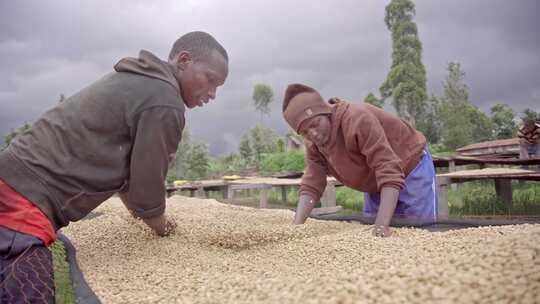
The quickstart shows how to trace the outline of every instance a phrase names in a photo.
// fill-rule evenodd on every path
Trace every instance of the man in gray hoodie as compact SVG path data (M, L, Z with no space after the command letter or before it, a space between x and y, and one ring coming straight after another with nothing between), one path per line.
M169 163L176 152L185 122L184 109L203 105L216 97L216 89L225 82L228 72L228 56L226 50L209 34L202 32L191 32L181 37L174 43L167 62L142 49L138 58L123 58L114 67L114 71L70 97L47 112L35 122L29 132L19 136L0 155L0 263L18 254L13 249L23 250L30 246L45 246L51 244L56 237L56 231L74 221L78 221L114 194L118 193L132 214L142 219L157 235L166 236L174 230L175 224L165 216L165 179ZM24 244L13 244L17 240L26 240Z

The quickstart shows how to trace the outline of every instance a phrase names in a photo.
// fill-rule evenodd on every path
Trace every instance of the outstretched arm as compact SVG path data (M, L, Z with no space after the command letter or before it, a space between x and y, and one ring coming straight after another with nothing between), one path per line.
M307 218L310 214L314 207L314 202L312 198L310 196L306 195L301 195L299 198L294 220L294 224L304 224Z
M164 214L149 218L142 218L143 222L153 230L157 235L162 236L167 236L171 234L175 229L178 225L172 219L168 219ZM128 201L128 197L127 193L118 193L123 203L134 218L139 218L132 210L129 205Z
M399 194L399 190L393 187L383 186L381 190L381 197L380 204L376 219L373 234L376 236L386 237L391 235L391 232L389 226L397 204Z

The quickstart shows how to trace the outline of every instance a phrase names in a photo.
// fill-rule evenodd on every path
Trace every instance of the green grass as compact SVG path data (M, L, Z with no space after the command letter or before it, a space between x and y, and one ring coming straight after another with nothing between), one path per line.
M364 201L364 193L357 191L347 187L337 187L336 190L336 203L341 206L345 209L357 211L361 211L363 209Z
M58 304L70 304L75 303L75 298L70 277L70 271L69 264L67 260L64 246L62 241L58 240L52 244L49 248L51 250L52 256L54 274L55 294L55 302Z
M540 215L540 184L536 182L512 182L513 194L513 203L511 209L502 201L496 196L494 181L479 181L462 184L455 190L450 189L448 195L450 214L457 216L499 215Z

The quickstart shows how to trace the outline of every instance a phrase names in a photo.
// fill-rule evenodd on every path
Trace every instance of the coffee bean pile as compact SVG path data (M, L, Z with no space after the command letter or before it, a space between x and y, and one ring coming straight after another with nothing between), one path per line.
M321 221L309 219L304 226L292 226L293 212L286 210L257 209L223 204L213 200L173 196L168 201L166 213L177 221L178 227L173 235L162 238L157 236L139 220L133 218L118 199L114 198L104 203L96 210L103 215L72 224L63 231L76 245L80 265L89 284L104 303L434 303L540 303L540 225L528 225L474 228L442 232L432 232L409 228L394 229L391 238L374 238L369 226L353 223Z

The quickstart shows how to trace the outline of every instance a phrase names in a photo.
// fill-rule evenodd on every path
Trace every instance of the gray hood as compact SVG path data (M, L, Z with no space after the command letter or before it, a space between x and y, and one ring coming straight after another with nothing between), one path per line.
M163 61L153 54L145 50L141 50L139 54L139 58L127 57L120 60L113 68L118 72L126 72L143 75L162 80L170 84L180 93L180 89L177 81L173 73L173 67L168 63Z

